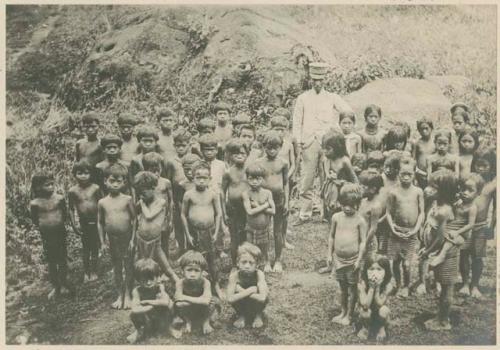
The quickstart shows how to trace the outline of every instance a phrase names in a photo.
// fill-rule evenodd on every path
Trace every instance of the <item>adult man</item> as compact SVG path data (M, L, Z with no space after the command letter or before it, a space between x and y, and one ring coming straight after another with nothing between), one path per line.
M298 96L295 105L293 117L293 135L296 139L299 145L301 162L301 173L300 195L303 200L300 211L298 224L302 223L311 219L312 213L312 189L315 177L319 168L321 153L321 138L325 132L338 124L338 113L342 111L352 111L351 107L338 95L327 91L323 89L324 80L328 67L326 63L314 62L309 64L310 76L312 80L312 88Z

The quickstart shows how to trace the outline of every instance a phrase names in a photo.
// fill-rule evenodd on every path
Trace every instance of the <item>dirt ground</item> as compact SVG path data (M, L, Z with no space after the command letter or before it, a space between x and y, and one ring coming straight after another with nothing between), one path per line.
M163 333L148 340L144 344L192 344L207 345L214 344L285 345L362 344L357 338L352 327L344 327L332 324L330 320L339 310L339 288L333 276L319 275L315 270L323 261L326 244L327 224L314 221L295 228L290 240L296 247L293 251L285 251L284 256L285 271L283 275L271 274L267 276L270 289L270 303L266 310L265 327L261 330L246 329L237 331L232 325L233 312L230 306L224 304L222 314L216 326L215 333L204 337L199 330L177 341ZM112 310L109 306L114 299L112 277L109 260L105 261L100 281L84 284L80 281L82 273L79 252L74 250L71 254L73 268L71 278L77 285L77 294L74 300L62 299L59 304L45 300L49 285L46 279L40 282L36 291L32 291L21 308L7 308L7 335L9 343L17 343L25 339L31 342L50 344L126 344L126 337L133 329L128 312ZM481 284L485 300L478 301L457 297L452 308L451 319L454 329L448 332L428 332L423 327L423 322L434 314L437 302L436 296L412 296L404 301L392 296L388 303L393 315L387 344L428 345L474 344L483 345L495 343L495 312L496 308L495 285L495 243L490 241L484 274ZM226 260L224 266L226 278L228 268ZM376 344L373 340L367 344Z

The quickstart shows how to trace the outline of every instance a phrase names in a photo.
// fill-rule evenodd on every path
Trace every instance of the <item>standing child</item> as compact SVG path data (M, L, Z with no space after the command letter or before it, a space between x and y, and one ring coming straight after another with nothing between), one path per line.
M157 113L157 119L160 125L161 133L158 138L158 146L161 154L165 161L175 156L176 153L174 147L174 139L172 135L172 131L176 125L174 113L173 111L167 108L161 108Z
M268 255L269 239L269 230L272 216L275 214L275 205L273 199L272 192L266 189L262 188L262 186L266 172L264 168L260 165L255 163L250 163L245 170L249 187L250 188L242 193L243 204L246 212L246 228L245 226L246 237L249 242L259 247L263 255L264 272L271 272L272 270Z
M105 171L105 183L109 194L98 202L98 229L101 247L102 252L109 248L104 239L107 236L113 269L116 288L118 297L111 307L117 309L122 308L126 309L130 308L131 300L131 292L133 281L132 271L133 267L133 260L132 253L134 246L133 238L135 234L135 224L136 216L133 201L131 196L123 194L121 190L124 185L128 174L125 168L119 165L113 165ZM122 274L125 269L125 276Z
M275 211L273 221L273 233L275 245L275 262L273 271L277 273L282 273L281 255L284 244L285 229L289 202L288 177L289 168L287 163L282 159L278 157L279 152L283 144L283 140L277 132L273 131L269 131L264 135L263 144L266 155L258 160L258 164L264 168L265 172L263 187L271 191L275 207Z
M344 135L345 139L347 153L349 157L352 157L354 154L362 152L362 143L361 136L353 131L355 124L355 116L354 112L350 111L341 111L339 114L339 123L341 130Z
M394 187L388 192L386 218L390 231L388 243L388 256L392 263L394 276L396 281L396 288L403 287L398 291L398 295L402 297L408 297L409 293L409 286L411 281L413 266L416 261L418 246L417 234L420 230L425 216L424 209L424 201L422 189L413 185L415 170L415 162L411 159L402 159L399 175L400 186ZM401 263L403 271L402 282L399 267Z
M161 331L167 327L171 335L178 339L182 335L171 326L172 316L174 306L173 302L167 293L163 284L159 281L160 273L159 265L153 259L140 259L135 263L134 270L134 276L139 285L132 290L132 306L130 318L136 330L126 338L129 343L134 344L144 339L147 335L152 334L156 331Z
M376 150L383 150L383 140L385 133L383 129L379 127L379 123L382 115L381 108L375 105L369 105L365 108L364 115L366 124L364 129L359 132L362 140L362 151L365 153Z
M450 154L459 154L459 144L458 139L463 132L466 127L469 123L469 113L461 108L455 108L451 116L451 120L453 125L454 133L452 134L449 149Z
M423 189L427 186L427 160L429 156L435 152L435 146L431 136L434 128L433 123L429 118L423 117L417 121L417 129L420 135L420 137L417 141L413 150L413 158L416 159L417 164L416 171L415 175L418 186Z
M383 141L384 154L387 156L395 150L401 152L404 156L411 157L411 152L406 151L408 140L408 135L407 131L402 124L395 124L385 135Z
M345 184L340 191L339 200L343 211L333 214L328 242L328 247L327 260L329 265L333 264L335 268L336 277L341 289L341 313L333 318L332 322L338 323L346 326L351 324L354 310L357 300L357 290L358 274L361 260L365 250L367 225L364 219L359 215L358 210L362 197L362 191L359 185L355 184Z
M478 135L476 131L470 127L466 127L460 135L458 139L459 147L459 169L460 179L466 178L468 174L470 174L472 170L472 164L473 156L479 146L479 139Z
M253 328L260 328L263 326L262 313L268 302L268 287L265 278L265 274L256 267L261 256L261 252L259 248L251 243L245 242L238 249L237 268L231 272L228 283L227 292L227 300L232 305L236 312L237 318L233 325L237 328L244 328L247 323L251 323Z
M99 138L98 140L97 135L99 124L99 117L96 113L92 112L85 114L82 118L82 123L84 131L86 135L86 139L82 139L77 141L75 151L75 162L83 159L87 160L93 167L99 162L103 159L102 148L101 149Z
M32 194L34 198L30 203L30 208L32 223L37 226L41 234L45 257L48 263L49 278L53 288L48 295L48 300L59 297L62 291L72 291L67 280L67 251L66 238L67 234L65 224L67 213L64 197L54 192L54 179L52 174L48 174L40 173L33 176L31 186Z
M181 127L177 128L173 135L175 152L177 154L173 157L176 159L182 159L186 154L191 153L190 145L192 136L187 129Z
M232 129L232 125L230 122L231 106L224 102L218 102L214 107L214 111L217 123L214 133L218 143L218 149L217 158L220 160L224 160L224 151L226 143L232 136L233 131Z
M430 155L427 159L427 177L429 178L432 173L440 169L447 169L453 171L458 178L459 174L459 161L457 155L449 153L449 148L451 141L452 135L450 131L444 129L440 129L435 132L434 137L434 141L436 152Z
M140 147L139 143L135 137L133 137L133 131L135 127L138 123L137 118L132 114L128 113L124 113L119 116L117 121L119 127L120 133L123 143L121 147L120 159L126 163L128 167L133 157L140 153Z
M143 168L142 161L144 155L150 152L155 152L160 153L160 150L158 144L159 137L156 129L150 126L146 125L139 128L136 137L140 145L141 151L142 152L137 155L131 160L130 169L131 178L133 179L137 173L144 170Z
M99 238L97 226L97 203L101 197L101 193L98 185L91 183L92 166L86 161L82 160L73 165L73 174L77 180L77 184L69 189L68 196L69 215L74 231L80 235L82 240L83 261L84 273L84 282L89 281L93 281L97 279L97 267L99 251ZM78 215L79 229L76 224L75 209Z
M238 112L232 121L232 128L233 136L235 137L239 137L240 135L241 130L242 126L247 125L251 125L251 117L245 112Z
M383 174L384 164L385 159L383 154L382 152L377 150L378 151L372 151L367 154L366 159L366 169L372 172L378 172L379 174Z
M108 194L104 182L104 174L111 166L116 165L122 166L125 170L129 173L129 168L126 162L120 159L120 149L122 145L122 141L120 137L116 135L110 134L106 134L101 140L101 146L104 152L105 159L96 165L96 171L97 183L100 187L103 194L104 195ZM132 195L132 182L129 174L128 176L127 177L125 186L123 186L122 190L124 194Z

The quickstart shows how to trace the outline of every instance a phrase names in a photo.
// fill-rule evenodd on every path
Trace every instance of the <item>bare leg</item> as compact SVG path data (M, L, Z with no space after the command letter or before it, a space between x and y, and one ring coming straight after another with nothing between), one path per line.
M484 265L483 260L481 257L474 257L472 261L472 267L471 288L471 296L474 298L481 299L482 295L478 288L479 286L479 281L481 277Z
M131 320L134 325L135 329L135 331L128 336L127 340L130 344L134 344L143 339L144 339L145 334L145 330L147 326L147 318L146 314L142 312L140 313L136 313L132 312L130 316Z
M389 321L390 311L388 307L384 305L379 310L379 316L382 321L382 325L378 331L376 338L377 341L383 341L385 340L387 336L386 331L386 327Z
M238 317L233 324L235 328L241 329L245 327L245 319L244 315L239 315Z
M283 207L278 207L276 211L274 218L273 232L275 244L275 261L274 272L279 273L283 271L281 263L281 257L283 246L283 236L284 218Z
M351 324L352 320L352 317L354 313L354 309L357 301L357 286L355 285L349 285L348 290L348 306L347 313L344 319L343 320L342 324L347 326L347 325Z
M257 328L262 328L263 326L262 313L260 312L258 312L255 316L252 326L254 328L259 329Z
M58 272L57 263L53 262L49 262L48 265L48 269L49 279L53 287L51 291L49 292L48 297L49 300L60 296L61 289L60 282L58 276Z
M264 272L267 273L271 272L272 270L272 268L269 260L268 251L268 244L266 243L264 244L260 244L258 245L262 253L263 260L262 260L264 263Z
M470 254L469 250L461 250L460 253L460 272L462 279L463 285L461 289L460 289L458 293L465 296L470 296L470 291L469 272L471 267L470 260Z
M403 286L399 291L398 296L405 298L409 296L409 285L411 277L411 267L408 260L402 260L402 264L403 275L402 286Z
M203 322L202 328L203 334L207 334L212 333L214 329L212 327L210 324L210 317L207 315Z
M349 291L347 290L349 289L347 283L340 283L341 291L341 313L333 318L332 317L332 322L336 323L343 324L343 321L347 314L348 306Z
M441 249L438 254L431 259L430 258L429 265L432 267L438 266L438 265L443 263L445 260L447 252L448 252L453 245L451 242L446 241Z
M362 340L364 340L368 339L370 322L372 313L370 309L363 309L363 307L360 311L359 315L361 324L361 328L357 334L358 338Z
M111 307L115 309L121 309L123 306L123 287L124 289L123 280L123 263L122 259L113 259L113 268L115 283L116 290L118 295L118 298L112 303Z

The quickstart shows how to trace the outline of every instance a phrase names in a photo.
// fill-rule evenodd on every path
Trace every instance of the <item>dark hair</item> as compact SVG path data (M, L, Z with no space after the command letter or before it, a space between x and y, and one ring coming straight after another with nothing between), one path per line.
M219 102L214 105L214 112L216 115L218 111L224 110L228 112L229 113L231 113L231 107L228 103L224 102Z
M85 159L81 159L81 160L77 162L73 165L72 172L73 176L76 176L76 173L79 172L87 170L91 176L95 168Z
M240 139L236 138L231 138L227 143L226 142L225 151L228 155L232 155L240 152L240 151L243 147L248 155L248 151L244 144Z
M338 200L341 205L346 205L359 206L362 199L363 195L361 187L357 184L350 183L346 183L341 188Z
M463 118L464 122L464 123L468 124L470 122L470 118L468 113L464 111L460 111L452 113L451 118L453 121L453 117L457 116L461 116Z
M387 151L395 149L395 144L401 142L405 143L404 144L403 150L406 146L406 145L408 138L407 129L406 131L402 124L398 124L389 129L389 130L385 135L383 139L384 149Z
M153 279L160 276L161 269L157 263L153 259L149 258L144 258L136 261L134 265L134 276L136 281L146 280Z
M239 129L238 136L242 135L241 134L241 131L244 129L252 131L255 139L256 135L256 131L255 126L254 126L251 124L241 124L240 128Z
M154 173L147 171L141 171L135 175L134 180L134 188L139 192L150 189L155 189L158 184L158 178Z
M248 242L245 242L239 246L237 251L238 261L240 258L240 256L246 253L250 254L256 261L257 263L260 259L262 254L260 248L253 244Z
M125 180L126 180L128 175L128 171L127 167L121 164L116 163L109 167L104 169L104 178L106 179L111 176L116 177L121 177Z
M134 126L138 124L138 121L134 114L128 113L121 113L117 120L118 125L121 126L127 124L133 125Z
M214 131L216 127L215 123L212 119L208 118L203 118L198 122L197 127L198 132L200 132L203 130L208 128L212 130L212 132Z
M265 169L260 165L257 163L250 163L246 168L245 172L247 177L254 177L258 176L261 177L265 177L266 173Z
M389 166L399 172L400 168L400 157L401 159L399 152L395 153L392 153L388 155L384 162L384 167L387 166Z
M432 129L434 129L433 121L430 119L426 117L423 117L418 120L417 121L416 123L417 129L420 133L421 132L421 128L426 124Z
M367 154L367 159L366 163L367 167L371 167L374 163L376 167L379 168L383 167L385 158L382 152L378 150L374 150L376 151L372 151Z
M459 181L459 186L460 188L464 187L465 183L468 181L472 181L476 184L477 192L480 193L481 192L485 184L485 182L483 178L479 174L472 172L463 176Z
M100 117L97 113L93 112L89 112L82 116L82 123L83 125L92 123L93 122L100 123Z
M356 118L354 112L350 111L341 111L339 114L339 125L341 121L346 118L349 118L353 123L354 125L356 122Z
M195 175L197 171L203 169L208 170L210 176L211 170L210 166L207 162L203 161L199 161L195 163L194 163L192 168L192 172L193 176Z
M400 169L403 165L407 165L411 166L415 171L416 165L416 161L412 158L409 156L401 155L400 160Z
M41 187L48 181L53 181L54 177L52 173L48 172L40 172L33 175L31 182L31 198L35 198L39 196L39 192L40 188Z
M452 136L452 132L450 130L446 129L439 129L434 132L434 143L440 137L445 137L447 138L449 143L451 143Z
M342 132L330 129L322 138L322 148L331 147L334 151L335 159L343 157L348 155L345 142L345 137Z
M392 274L389 259L383 255L376 254L368 257L362 271L361 276L362 279L365 283L367 289L369 285L367 271L372 265L376 263L384 269L385 273L383 280L380 286L380 291L385 292L387 286L392 278Z
M278 116L273 116L270 121L271 128L278 127L290 128L289 127L289 121L284 116L276 115Z
M150 152L148 153L143 155L142 160L142 164L145 171L151 171L151 169L159 169L161 172L163 165L163 161L164 159L159 153L155 152Z
M493 179L496 175L496 148L493 146L483 146L478 148L474 154L472 160L471 167L472 171L475 171L476 165L478 161L483 160L490 164L490 172L487 177L488 181Z
M280 107L276 109L272 114L273 117L278 116L284 117L288 122L291 118L291 114L290 112L287 108L281 107ZM287 126L288 128L288 123Z
M200 149L202 149L208 147L217 147L218 143L218 141L214 134L212 133L210 134L206 134L201 136L198 140L199 146L200 144Z
M353 165L361 163L361 167L363 170L367 167L366 166L367 157L365 153L356 153L352 155L351 160L351 164Z
M466 135L468 135L472 137L474 141L474 144L473 153L478 149L479 145L479 137L478 133L471 127L469 126L464 129L464 131L458 136L459 154L463 154L464 150L461 144L461 142L462 138Z
M175 116L174 112L170 109L166 107L162 107L158 109L156 113L157 121L159 122L164 117L170 117L174 118Z
M182 157L182 163L183 167L185 165L193 164L199 161L201 161L201 159L198 155L190 153L189 153Z
M104 148L111 144L115 144L119 147L121 147L123 143L122 139L117 135L113 134L106 134L105 136L101 138L100 143L101 147Z
M180 127L174 132L173 137L174 144L181 142L184 142L189 143L191 140L192 136L191 134L186 128Z
M139 142L140 142L142 138L147 137L151 137L155 139L155 141L158 141L159 139L158 133L156 129L151 126L147 125L143 125L145 126L142 126L138 129L136 137Z
M207 263L202 253L192 250L190 250L185 253L179 258L179 264L182 270L183 269L189 265L195 265L199 266L204 271L207 267Z
M432 173L429 178L429 185L435 188L437 191L436 197L438 202L439 203L452 205L456 200L456 196L458 191L458 179L454 172L447 169L442 169Z
M373 187L377 189L377 193L384 185L383 179L381 175L377 173L369 172L371 171L363 170L359 176L359 180L361 184L369 187Z
M368 116L369 115L373 113L371 112L376 112L379 116L381 119L382 115L381 108L378 106L373 104L369 104L371 105L366 106L364 113L364 115L365 121Z
M276 146L282 146L283 144L283 139L276 131L270 130L265 133L263 139L262 138L262 143L265 147L267 145Z
M251 125L251 118L247 113L243 112L240 112L233 118L232 123L233 127L236 127L244 125Z

